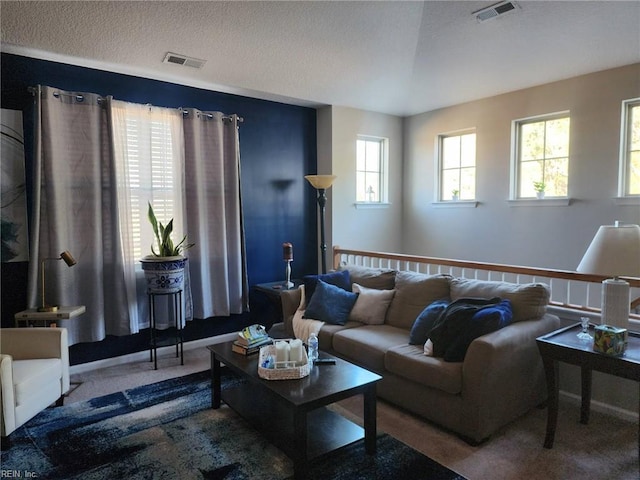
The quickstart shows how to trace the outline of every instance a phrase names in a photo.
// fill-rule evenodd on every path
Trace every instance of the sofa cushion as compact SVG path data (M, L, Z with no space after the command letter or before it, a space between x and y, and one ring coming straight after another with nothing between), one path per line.
M377 372L384 372L384 356L388 349L395 346L408 343L408 331L406 330L384 324L385 325L367 325L357 328L345 329L335 333L333 337L333 348L335 352L361 366Z
M445 310L446 306L450 303L450 299L442 299L431 303L420 313L413 324L410 332L409 341L409 345L424 345L430 332L441 313Z
M306 302L309 303L315 291L318 280L322 280L326 283L334 285L339 287L346 291L351 292L351 284L350 275L348 270L343 271L338 271L315 275L307 275L303 277L303 281L305 288Z
M511 303L513 312L513 322L539 318L545 314L550 297L550 291L549 286L543 283L514 284L506 282L477 280L458 278L451 278L451 297L452 301L462 298L488 298L497 297L509 299Z
M462 363L445 362L440 358L428 357L423 354L423 347L419 345L409 345L405 344L390 348L385 355L385 369L398 376L426 386L441 390L451 394L459 394L462 389Z
M352 288L352 292L359 294L349 316L349 320L356 321L366 324L375 325L379 325L385 323L386 314L389 306L395 294L395 290L379 290L362 286L357 283L353 283Z
M396 270L368 267L347 264L340 267L340 270L348 270L350 275L351 281L365 287L381 290L392 290L395 286Z
M314 294L308 302L303 317L339 325L344 325L347 321L350 313L356 301L358 294L347 291L337 286L327 283L320 279L318 279Z
M333 338L334 334L345 329L354 328L363 326L363 324L359 322L352 321L348 321L343 325L339 325L327 323L324 323L318 333L319 349L333 353Z
M440 299L449 297L449 282L450 276L441 274L431 275L405 271L398 271L396 274L396 293L387 312L387 323L393 326L410 330L415 320L425 307L435 301Z

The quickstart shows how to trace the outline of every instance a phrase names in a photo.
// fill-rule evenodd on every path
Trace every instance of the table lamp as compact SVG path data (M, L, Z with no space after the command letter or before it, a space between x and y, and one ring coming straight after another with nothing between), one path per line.
M336 177L335 175L306 175L305 177L313 187L317 190L318 194L317 200L320 210L321 245L320 246L321 257L322 273L326 273L326 254L325 231L325 213L326 197L325 193L326 189L330 188Z
M629 325L630 303L630 288L629 283L620 277L640 277L640 225L622 224L616 220L615 225L600 226L577 268L576 272L612 276L602 282L602 323L628 329Z
M45 302L45 262L52 260L63 260L69 268L76 264L76 261L70 253L69 251L64 251L57 257L45 258L41 260L41 287L42 303L38 310L40 312L55 312L58 310L58 306L47 306Z

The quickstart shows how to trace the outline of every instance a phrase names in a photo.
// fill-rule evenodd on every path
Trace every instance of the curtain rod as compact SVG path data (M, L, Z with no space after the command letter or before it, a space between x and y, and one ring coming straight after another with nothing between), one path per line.
M73 97L79 102L82 102L84 99L84 95L76 93L71 93L63 91L54 91L53 96L57 98L62 95ZM27 87L28 92L34 96L38 93L37 87L33 87L29 86L31 87ZM97 102L100 103L106 100L106 98L98 95L97 98Z
M82 94L63 92L65 91L56 91L52 94L57 98L61 95L71 96L69 97L75 97L77 101L81 102L84 100L84 96ZM35 96L38 91L37 87L29 86L27 88L28 92ZM225 120L232 120L235 115L227 115L223 114L222 119ZM107 99L106 98L98 95L97 100L99 104ZM177 108L185 115L189 113L189 111L181 107ZM235 116L237 119L238 123L243 123L244 119L236 114ZM213 118L212 113L200 112L209 118ZM152 106L152 104L146 104L144 105Z
M235 115L236 118L239 123L243 123L244 119L241 117L237 115L233 114L233 115L227 115L223 114L222 119L225 120L232 120L234 116ZM184 114L182 115L186 115L190 114L188 109L184 109L181 107L178 109ZM206 112L200 112L201 114L206 116L208 118L213 118L213 114Z

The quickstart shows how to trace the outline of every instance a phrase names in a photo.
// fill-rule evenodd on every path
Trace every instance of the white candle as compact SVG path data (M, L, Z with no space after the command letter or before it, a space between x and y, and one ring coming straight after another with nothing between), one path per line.
M290 347L288 342L279 341L275 343L276 347L276 362L284 362L289 361L289 353Z
M294 362L300 363L303 359L303 355L302 351L303 347L301 339L295 339L290 342L290 360Z

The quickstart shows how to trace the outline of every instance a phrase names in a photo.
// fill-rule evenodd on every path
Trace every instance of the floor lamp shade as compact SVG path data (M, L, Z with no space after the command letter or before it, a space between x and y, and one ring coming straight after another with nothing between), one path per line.
M628 328L630 297L629 283L618 277L640 277L640 225L622 225L617 222L612 226L600 226L577 268L577 272L612 276L602 282L602 323L624 328Z
M318 196L317 200L320 210L320 221L321 237L320 248L322 273L326 273L326 253L325 230L325 213L326 197L325 193L326 189L330 188L336 177L335 175L306 175L305 178L317 191Z

